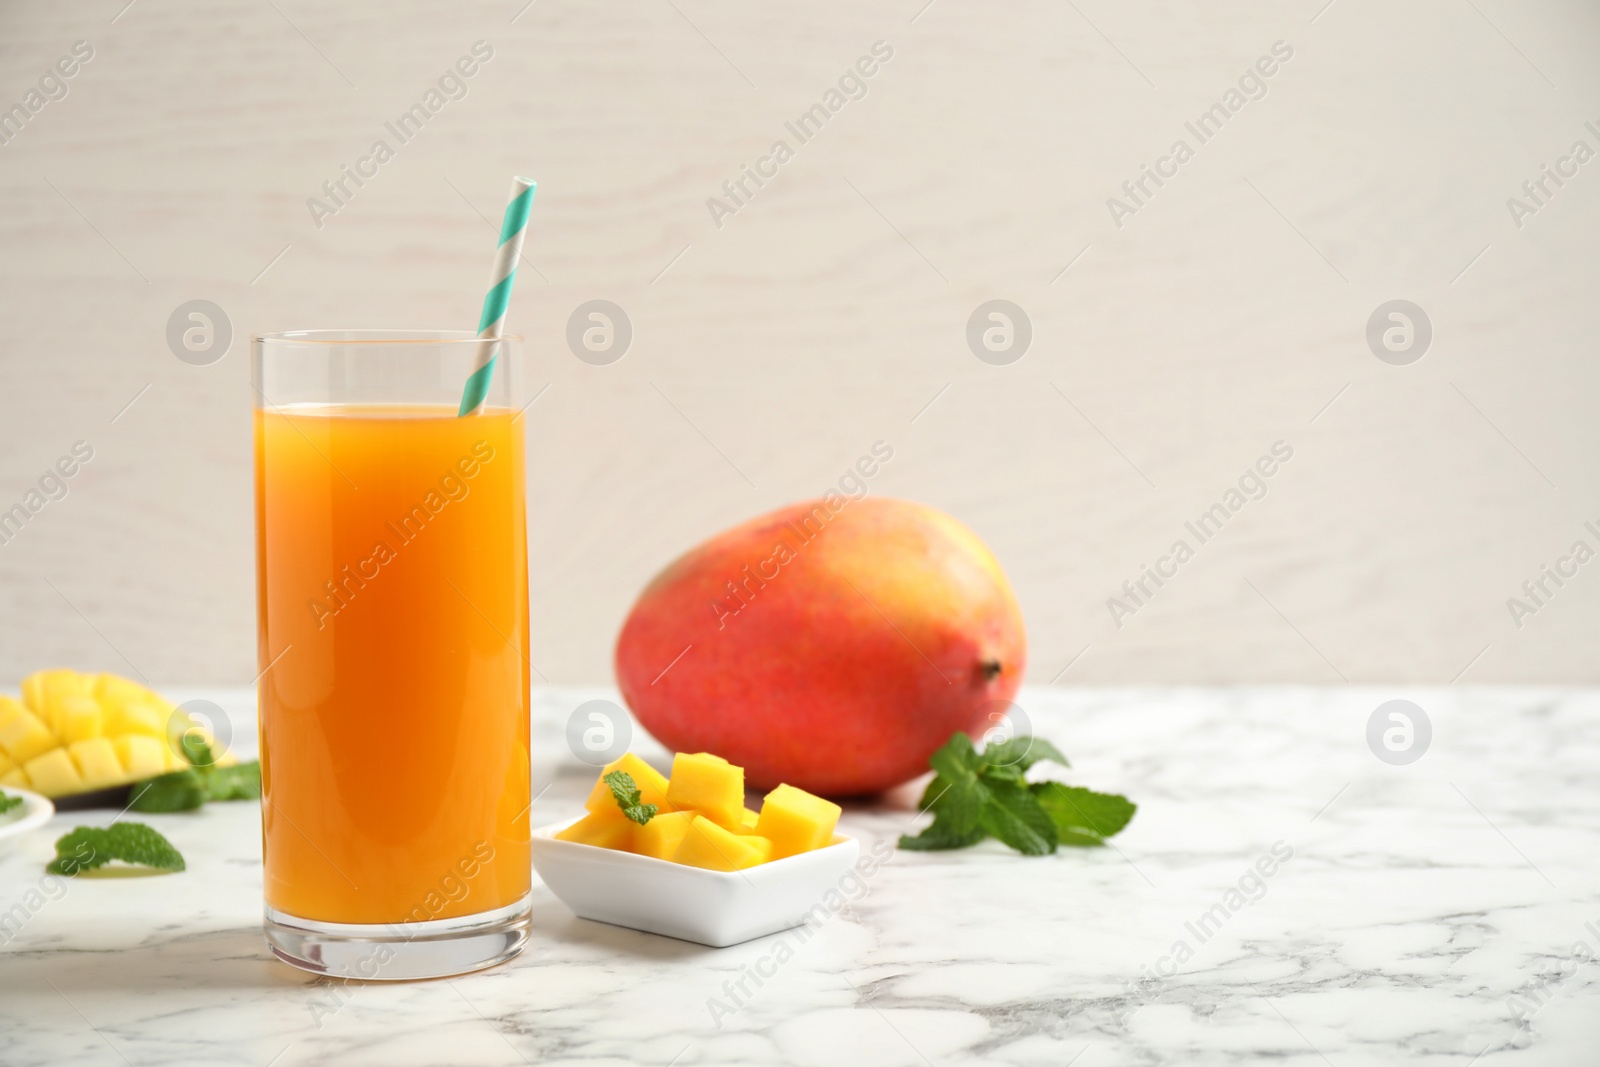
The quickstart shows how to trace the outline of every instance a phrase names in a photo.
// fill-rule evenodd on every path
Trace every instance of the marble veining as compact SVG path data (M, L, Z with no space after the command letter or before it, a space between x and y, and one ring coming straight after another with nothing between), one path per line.
M717 1063L884 1067L972 1062L1025 1065L1272 1064L1586 1064L1600 1059L1600 800L1593 787L1600 750L1600 691L1516 689L1034 689L1019 699L1035 727L1074 759L1066 780L1127 793L1142 807L1114 847L1024 859L992 844L951 854L894 853L823 925L717 950L579 920L537 887L533 946L511 965L454 980L395 985L319 982L270 959L260 935L259 827L254 804L214 805L195 815L146 816L187 854L190 870L178 876L52 883L42 875L55 835L114 813L69 813L0 851L0 1065L69 1064L678 1064ZM534 716L538 772L552 783L533 809L541 825L576 810L592 773L563 750L565 716L599 690L541 689ZM1379 703L1399 695L1419 703L1434 722L1431 749L1409 767L1382 764L1365 745L1365 721ZM910 788L874 804L849 806L844 825L868 847L918 823ZM208 691L228 712L242 749L255 728L249 692ZM665 756L645 738L635 748L655 760Z

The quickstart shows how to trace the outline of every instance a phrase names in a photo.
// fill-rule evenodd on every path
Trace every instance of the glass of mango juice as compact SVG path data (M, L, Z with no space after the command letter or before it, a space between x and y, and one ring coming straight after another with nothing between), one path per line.
M470 415L457 414L464 383L484 350L471 333L315 331L256 336L252 342L260 733L266 939L279 959L316 973L366 979L412 979L461 973L500 963L520 952L528 936L531 881L527 566L523 426L517 406L519 338L500 339L487 403Z

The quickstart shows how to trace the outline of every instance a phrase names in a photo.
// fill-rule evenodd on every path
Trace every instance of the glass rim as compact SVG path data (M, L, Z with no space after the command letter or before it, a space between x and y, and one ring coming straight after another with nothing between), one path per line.
M280 346L330 347L350 345L477 345L489 339L480 338L476 332L462 330L374 329L319 329L252 334L251 344L268 343ZM520 334L510 333L492 340L512 342L519 344L526 339Z

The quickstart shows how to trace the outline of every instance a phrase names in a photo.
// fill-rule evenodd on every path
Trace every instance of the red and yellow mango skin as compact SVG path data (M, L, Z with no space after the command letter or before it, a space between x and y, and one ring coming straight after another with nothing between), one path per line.
M990 724L984 714L1014 696L1024 671L1027 644L1021 614L1009 582L985 544L963 524L929 506L873 496L853 501L833 493L826 499L791 505L718 534L672 563L644 589L619 635L614 662L622 694L638 719L660 742L677 751L713 753L745 768L748 785L762 790L785 783L823 796L874 794L924 773L928 757L957 730L976 734Z

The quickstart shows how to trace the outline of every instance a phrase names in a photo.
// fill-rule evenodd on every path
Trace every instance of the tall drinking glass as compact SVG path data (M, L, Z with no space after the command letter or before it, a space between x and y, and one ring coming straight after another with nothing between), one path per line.
M523 432L516 406L519 338L503 339L488 402L478 413L458 418L457 405L481 344L468 332L317 331L256 336L253 351L260 736L266 937L275 955L294 965L323 974L372 979L430 978L490 966L516 955L526 942L530 910L527 595Z

